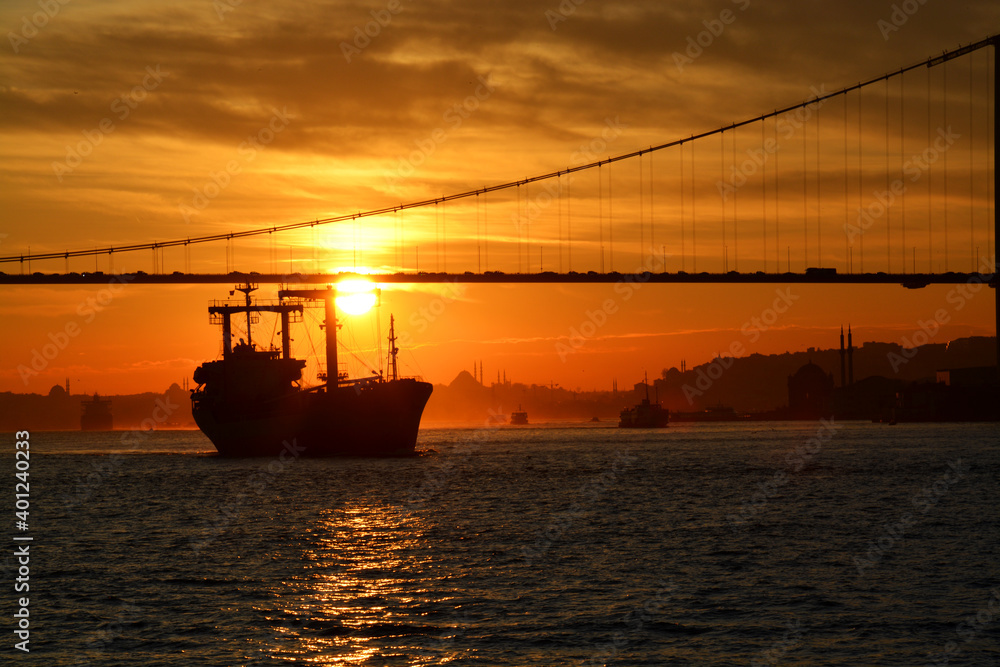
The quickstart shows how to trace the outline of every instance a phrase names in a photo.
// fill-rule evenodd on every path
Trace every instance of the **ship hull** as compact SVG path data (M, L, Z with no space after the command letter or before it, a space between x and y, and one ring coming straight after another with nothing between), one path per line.
M668 426L669 422L669 411L663 409L658 405L652 405L646 403L635 406L635 408L623 410L620 416L619 428L664 428Z
M200 397L193 401L192 411L195 421L221 455L240 457L279 456L284 455L321 457L340 456L413 456L421 415L432 390L431 384L411 379L335 388L331 391L295 391L267 400L232 402Z

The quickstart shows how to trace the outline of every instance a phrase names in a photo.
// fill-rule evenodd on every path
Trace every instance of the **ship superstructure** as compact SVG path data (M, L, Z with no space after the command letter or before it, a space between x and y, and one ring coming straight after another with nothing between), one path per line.
M669 411L663 408L658 401L650 403L648 379L644 374L645 398L632 408L626 408L621 411L619 428L660 428L667 427L669 422Z
M111 399L101 399L99 394L95 393L92 399L81 403L82 408L82 412L80 421L81 425L81 430L90 431L108 431L113 430L113 417L111 409Z

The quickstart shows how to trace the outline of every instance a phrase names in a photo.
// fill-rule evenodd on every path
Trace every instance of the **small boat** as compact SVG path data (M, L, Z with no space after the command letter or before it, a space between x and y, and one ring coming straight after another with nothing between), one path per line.
M510 420L510 425L528 425L528 416L526 411L523 411L520 403L518 409L519 410L512 412Z
M638 404L632 408L626 408L621 411L620 416L619 428L663 428L668 426L669 418L669 411L663 408L658 402L650 403L648 388L648 379L644 374L644 384L647 396Z

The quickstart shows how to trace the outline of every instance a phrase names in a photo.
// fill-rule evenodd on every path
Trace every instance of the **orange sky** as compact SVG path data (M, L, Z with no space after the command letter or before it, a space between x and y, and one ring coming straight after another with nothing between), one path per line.
M9 41L0 54L0 255L116 245L249 229L393 205L515 180L709 130L872 77L984 36L1000 17L1000 6L983 0L956 8L927 2L911 16L892 16L893 3L602 3L550 3L321 3L181 2L168 5L74 1L43 17L36 2L6 2L0 10ZM360 266L391 270L506 271L630 269L666 258L666 269L705 270L787 270L819 265L858 270L864 243L864 270L970 270L991 246L990 148L992 49L985 49L943 68L916 71L890 84L889 145L885 145L885 98L877 91L827 102L804 128L765 122L763 135L779 141L763 170L723 203L716 184L762 145L760 124L688 147L601 169L562 183L558 202L546 206L542 186L271 238L164 251L161 269L288 271ZM630 383L687 359L692 365L734 348L763 353L836 346L840 323L853 323L857 340L907 340L939 311L948 318L933 340L994 333L992 291L961 295L946 287L907 291L899 287L779 287L577 285L386 288L380 324L393 312L406 342L406 371L443 383L481 358L488 380L504 370L516 380L590 389ZM207 323L206 301L227 296L225 287L125 285L99 311L89 304L102 290L67 287L1 287L0 391L44 391L70 377L76 391L125 392L165 388L217 353L219 331ZM928 147L948 125L958 137L947 147L949 197L945 198L942 159L909 183L906 194L859 236L848 240L841 228L886 185L885 175ZM37 351L59 342L68 325L76 334L36 373L26 373ZM149 252L115 256L114 270L154 270ZM780 289L790 305L765 332L748 323L774 307ZM370 348L374 319L351 319L358 346ZM107 257L72 260L72 271L111 270ZM676 57L699 38L708 45L689 62ZM64 261L32 265L32 271L62 272ZM516 222L526 203L543 204L519 227ZM799 170L804 159L812 175L803 187ZM691 215L698 216L697 247L691 235ZM941 221L951 219L947 253ZM885 257L886 225L894 251Z

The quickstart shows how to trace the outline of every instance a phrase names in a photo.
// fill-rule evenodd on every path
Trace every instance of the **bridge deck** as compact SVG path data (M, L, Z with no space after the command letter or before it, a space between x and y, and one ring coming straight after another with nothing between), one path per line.
M575 273L504 273L500 272L359 274L353 273L323 274L308 273L272 274L232 272L227 274L149 274L142 272L118 274L92 273L47 274L35 273L28 275L0 274L0 285L83 285L107 283L112 281L139 284L233 284L247 281L257 283L325 284L342 280L360 278L383 284L398 283L404 284L457 282L474 284L603 283L632 282L666 283L783 284L801 283L822 284L897 284L913 289L935 284L987 283L996 288L996 280L993 274L969 273L916 274L874 273L842 274L823 270L805 273L684 273Z

